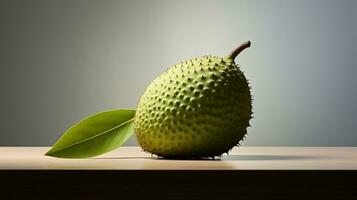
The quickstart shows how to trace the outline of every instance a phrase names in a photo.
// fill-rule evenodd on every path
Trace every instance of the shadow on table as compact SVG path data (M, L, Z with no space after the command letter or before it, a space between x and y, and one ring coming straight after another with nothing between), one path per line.
M155 156L149 157L141 156L143 157L95 157L90 159L111 159L120 160L133 159L137 159L154 160L186 160L190 160L207 161L218 161L222 160L221 158L217 157L214 158L216 159L210 158L164 158Z
M298 160L315 159L318 157L314 156L308 156L288 155L225 155L221 157L215 157L215 159L211 158L194 158L182 159L176 158L178 159L171 158L167 159L155 156L149 157L145 156L127 157L103 157L91 158L94 159L114 159L118 160L135 159L157 160L189 160L210 161L224 161L228 160L245 161L263 161L272 160L270 161L277 160Z
M246 161L250 161L248 160L254 161L258 161L277 160L301 160L312 159L316 159L316 157L314 156L307 156L289 155L224 155L226 156L222 156L221 160L235 160L240 161L238 160Z
M155 157L148 157L144 156L140 157L139 156L135 157L95 157L90 159L109 159L120 160L135 159L140 159L155 160L159 158Z

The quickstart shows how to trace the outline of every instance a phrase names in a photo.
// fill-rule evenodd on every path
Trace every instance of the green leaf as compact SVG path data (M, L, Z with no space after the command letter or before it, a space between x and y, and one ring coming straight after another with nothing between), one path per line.
M96 156L108 152L117 148L127 141L133 133L133 121L135 114L135 110L112 110L114 111L101 112L84 119L67 130L56 143L45 155L54 157L67 158L86 158Z

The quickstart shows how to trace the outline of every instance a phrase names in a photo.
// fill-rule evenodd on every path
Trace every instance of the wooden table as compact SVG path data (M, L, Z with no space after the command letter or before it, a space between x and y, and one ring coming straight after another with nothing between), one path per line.
M41 199L90 199L135 198L140 199L153 197L167 199L215 199L223 197L236 199L240 197L244 198L285 199L313 197L320 198L357 199L357 147L241 147L233 149L229 155L225 155L219 160L169 160L161 159L144 152L138 147L122 147L117 150L98 157L87 159L62 159L43 156L49 147L0 147L0 183L2 194L11 199L22 199L31 196Z

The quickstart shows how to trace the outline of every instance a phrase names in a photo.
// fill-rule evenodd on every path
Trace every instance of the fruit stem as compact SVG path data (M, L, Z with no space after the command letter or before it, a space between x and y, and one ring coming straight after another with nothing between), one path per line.
M245 41L247 42L244 42L241 44L231 52L231 53L227 56L233 60L237 57L237 55L245 49L251 46L251 42L249 41Z

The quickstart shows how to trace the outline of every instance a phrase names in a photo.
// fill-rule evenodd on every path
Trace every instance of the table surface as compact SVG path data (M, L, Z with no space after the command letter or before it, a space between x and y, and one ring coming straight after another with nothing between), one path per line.
M94 158L82 159L65 159L49 157L43 155L50 147L0 147L0 169L5 170L29 169L44 170L108 170L129 170L133 169L138 170L200 170L205 169L209 170L213 169L218 170L357 170L357 147L252 147L238 147L231 150L229 154L222 156L220 160L171 160L161 159L144 152L138 147L122 147L116 150Z

